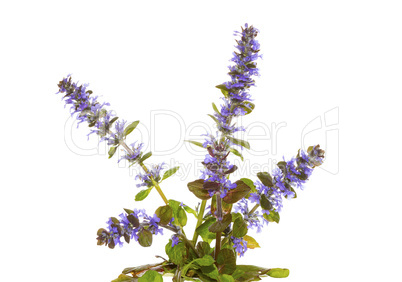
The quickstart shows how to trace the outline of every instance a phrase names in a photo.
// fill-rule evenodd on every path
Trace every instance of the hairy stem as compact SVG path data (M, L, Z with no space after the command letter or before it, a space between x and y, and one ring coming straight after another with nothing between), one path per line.
M193 237L192 241L194 245L195 246L197 242L198 236L197 229L202 223L205 209L207 200L202 200L200 208L198 215L198 218L197 223L195 228Z
M222 221L223 214L222 209L222 203L221 194L222 193L218 192L216 194L216 203L217 209L216 214L217 220ZM218 255L220 251L221 245L221 232L217 232L216 234L216 238L215 255L215 260L217 260Z
M221 232L217 232L216 235L216 239L215 254L215 261L217 261L218 255L220 251L221 245Z

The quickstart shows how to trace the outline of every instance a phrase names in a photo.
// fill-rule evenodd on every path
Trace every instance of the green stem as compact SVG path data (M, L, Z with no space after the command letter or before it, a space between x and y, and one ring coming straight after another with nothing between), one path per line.
M256 204L249 213L250 215L255 212L260 205L258 204Z
M196 230L202 223L205 209L207 200L202 200L200 208L198 215L198 218L192 241L194 246L196 245L198 237L198 234Z
M152 176L150 178L153 184L158 192L162 198L166 205L168 205L168 201L166 197L162 191L159 185L154 179ZM130 154L134 154L134 153L128 145L122 140L120 142L121 147L122 145L126 151ZM148 172L148 170L146 166L142 163L140 163L140 165L147 174ZM107 132L110 134L112 134L111 130Z
M166 205L168 205L168 201L166 197L162 191L159 185L154 179L151 175L150 178L152 182L155 187L155 188L158 192L162 198ZM148 173L148 170L145 165L141 163L142 164L140 164L143 169L146 172L144 173Z

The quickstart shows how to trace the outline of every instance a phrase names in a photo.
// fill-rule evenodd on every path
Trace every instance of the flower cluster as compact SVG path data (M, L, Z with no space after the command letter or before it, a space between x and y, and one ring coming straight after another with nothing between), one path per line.
M236 124L232 124L232 118L244 115L253 110L254 106L250 101L251 97L247 90L255 83L251 76L258 75L258 69L255 62L259 57L259 43L255 38L259 31L253 27L246 24L241 33L237 32L240 36L240 40L237 40L237 46L238 52L234 52L234 56L232 60L236 65L229 66L231 81L225 83L217 86L221 90L224 95L223 101L220 110L213 104L215 112L211 117L215 120L217 127L221 134L221 138L216 138L210 134L203 145L208 151L203 163L206 169L202 171L201 179L205 179L204 188L208 190L211 196L219 191L221 198L225 197L228 191L236 187L236 184L227 179L227 175L235 171L237 167L231 164L227 160L230 150L230 146L237 145L243 147L243 143L234 143L230 137L235 132L244 130L244 127L236 127Z
M253 27L246 24L244 29L242 27L242 32L236 32L234 33L240 35L240 40L236 40L238 52L233 52L234 56L231 60L236 64L229 66L231 81L230 81L218 86L225 96L224 101L219 112L215 111L215 116L217 120L218 128L223 134L231 134L237 131L245 130L244 128L231 125L233 117L245 115L255 107L250 101L252 100L248 90L250 87L256 84L252 77L260 74L255 61L261 56L258 54L260 45L255 38L259 31Z
M104 106L109 106L109 103L99 103L97 99L99 97L91 97L92 91L90 90L86 90L88 84L79 85L73 82L70 75L68 76L58 83L59 89L58 93L66 93L63 97L65 104L70 106L71 115L77 114L78 125L84 121L88 122L90 127L94 127L90 133L97 133L101 138L101 140L108 140L107 136L111 126L116 119L112 119L113 115L111 111L106 110Z
M145 173L144 174L140 173L136 176L136 179L139 179L143 182L139 184L136 184L137 187L141 187L143 186L150 187L154 186L154 183L153 183L151 178L153 178L153 180L157 182L161 180L161 178L160 173L164 164L164 163L157 165L153 165L151 170L149 170Z
M211 134L204 144L207 149L208 153L202 163L206 169L202 171L201 179L205 179L204 188L208 190L211 196L217 191L220 191L222 199L226 195L227 191L236 187L236 184L232 183L226 176L234 171L238 168L236 166L231 164L227 161L228 151L229 146L227 140L220 142Z
M261 232L264 224L268 224L268 221L264 218L262 214L261 214L257 211L252 212L249 210L248 203L249 201L244 198L237 202L237 203L235 207L234 206L234 211L242 214L244 219L247 223L248 224L247 228L250 229L257 229L257 233Z
M163 234L163 229L159 225L160 220L155 213L152 217L147 215L144 209L134 209L134 211L126 210L130 213L123 213L119 215L120 219L119 221L117 218L112 217L106 222L108 225L107 230L102 228L98 230L97 236L98 245L105 245L110 248L114 248L118 244L121 248L123 244L121 240L122 236L127 243L128 243L133 239L138 242L142 239L141 237L148 236L153 234L157 235L159 234ZM143 220L140 224L140 219L141 217ZM140 241L140 245L142 242Z
M270 209L280 212L283 206L282 202L282 198L292 198L296 197L296 192L294 188L298 188L302 189L304 185L312 173L314 167L322 164L324 156L324 151L320 149L319 145L312 147L308 148L307 153L300 149L297 156L287 161L282 161L277 164L278 168L274 169L272 180L268 185L258 181L254 183L256 187L257 193L250 193L250 201L261 205L265 213L269 214ZM265 204L260 202L264 200L269 200Z
M98 102L98 96L94 97L90 96L93 92L87 89L88 84L79 85L72 81L71 75L69 75L58 83L59 90L56 94L60 93L65 94L63 97L65 104L70 106L71 115L77 114L78 125L83 122L87 122L91 130L88 136L95 133L100 137L100 141L107 141L108 145L119 146L125 139L125 129L126 121L117 121L118 117L115 117L112 111L108 111L105 107L111 105L108 103L102 103ZM125 155L118 160L126 159L132 162L139 159L142 154L141 149L143 145L142 142L140 145L132 149L133 153L125 151Z
M237 238L233 236L231 236L231 238L233 245L234 250L238 253L240 257L244 256L244 255L247 250L247 241L242 238Z
M137 162L141 157L142 155L141 149L142 149L144 145L145 144L141 143L136 146L136 142L135 142L130 145L131 147L131 152L127 153L120 158L118 162L119 162L124 159L126 159L128 162L133 163Z

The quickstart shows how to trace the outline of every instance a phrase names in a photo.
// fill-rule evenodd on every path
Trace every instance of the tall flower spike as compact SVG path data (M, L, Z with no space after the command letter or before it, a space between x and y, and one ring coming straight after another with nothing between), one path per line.
M237 187L236 183L231 183L226 174L232 173L236 168L227 159L231 145L238 145L243 147L244 143L233 143L229 137L234 133L245 129L242 127L237 127L236 124L232 124L233 118L244 115L252 110L255 106L250 102L251 97L247 90L254 84L253 76L258 74L258 69L255 61L259 58L259 43L255 38L259 31L253 27L246 24L241 32L236 32L235 35L240 35L240 39L236 41L237 43L237 52L234 52L234 56L231 60L236 64L229 66L231 81L225 83L217 86L224 93L223 103L219 109L213 104L215 113L211 117L215 120L218 129L221 135L216 138L210 134L203 145L208 149L208 153L205 158L203 164L206 168L202 172L201 178L205 180L204 186L209 192L210 196L218 192L221 198L225 197L228 191Z

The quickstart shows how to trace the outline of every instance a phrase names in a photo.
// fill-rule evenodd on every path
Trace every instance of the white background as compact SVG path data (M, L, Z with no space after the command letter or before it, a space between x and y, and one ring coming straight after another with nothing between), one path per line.
M3 1L0 6L1 51L0 56L1 122L1 192L0 203L1 281L111 281L126 267L159 261L154 255L164 255L164 246L170 234L154 239L154 246L145 249L134 243L112 250L96 245L96 232L110 216L118 216L123 208L146 207L150 213L163 203L155 191L142 204L133 201L136 192L134 174L115 158L109 161L103 143L98 150L96 137L86 138L89 129L85 126L76 129L57 93L57 82L71 72L75 80L90 83L90 88L113 108L120 117L132 121L140 119L142 124L130 138L143 140L155 155L150 161L174 165L173 160L187 167L161 185L166 195L194 207L197 202L186 188L186 183L199 177L197 165L204 155L195 152L182 141L204 131L196 123L211 126L213 122L205 115L212 112L211 102L219 103L220 92L214 86L228 80L227 69L235 43L232 32L248 21L260 30L259 40L264 59L257 64L262 72L252 93L256 106L255 112L243 119L243 125L257 125L253 134L260 137L247 137L254 149L270 151L245 153L256 171L244 170L243 176L254 178L261 165L270 168L273 161L296 154L298 148L319 143L327 152L326 164L314 172L304 191L294 200L286 201L279 225L271 224L260 234L255 235L262 248L248 251L239 263L290 269L289 281L400 281L401 245L400 218L401 214L400 149L400 104L402 67L401 6L398 1L191 1ZM275 124L287 125L274 131Z

